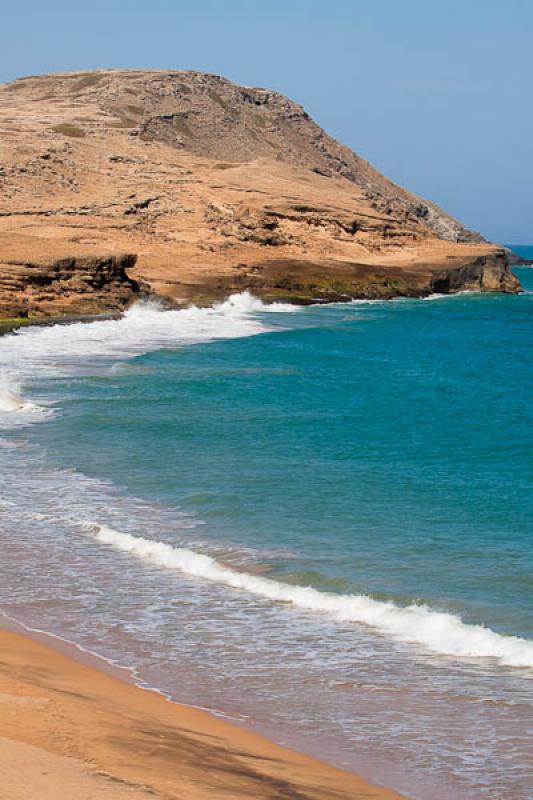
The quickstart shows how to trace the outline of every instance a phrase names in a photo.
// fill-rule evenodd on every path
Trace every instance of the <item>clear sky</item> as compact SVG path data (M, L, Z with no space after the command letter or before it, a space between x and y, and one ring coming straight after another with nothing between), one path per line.
M442 205L469 226L497 241L533 243L533 0L222 0L47 0L21 0L3 4L0 20L0 82L24 75L107 67L152 67L202 70L224 75L240 83L276 89L299 101L326 130L357 151L394 180Z

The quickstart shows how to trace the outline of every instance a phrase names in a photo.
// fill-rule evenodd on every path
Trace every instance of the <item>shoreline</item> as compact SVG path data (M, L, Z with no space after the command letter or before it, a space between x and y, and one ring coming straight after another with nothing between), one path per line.
M273 800L402 800L402 794L369 783L359 776L280 745L208 711L172 701L157 690L135 684L133 672L51 634L33 631L3 615L0 621L0 719L4 733L0 740L0 779L11 800L27 799L25 783L44 800L70 795L93 800L158 797L202 800L240 797ZM23 781L20 774L20 759L25 763Z
M134 301L122 311L87 314L53 315L45 317L27 318L0 318L0 337L26 328L45 327L121 319L127 310L143 299L160 303L163 310L183 310L191 306L197 306L201 308L211 308L217 304L226 300L233 294L248 292L267 304L281 302L293 305L297 308L312 305L336 305L342 303L349 304L358 300L392 301L402 299L424 300L439 292L423 291L408 293L400 292L378 297L338 295L327 299L319 297L306 299L287 292L275 294L262 292L253 286L242 286L244 287L216 295L212 294L208 297L202 297L196 301L169 304L167 298L153 294ZM450 297L467 294L488 294L477 289L457 289L439 293ZM523 294L523 287L515 294Z
M89 315L62 315L39 318L0 319L0 336L16 331L22 328L37 327L49 327L55 325L67 325L81 322L85 323L89 323L97 321L116 320L123 316L123 312L106 313Z

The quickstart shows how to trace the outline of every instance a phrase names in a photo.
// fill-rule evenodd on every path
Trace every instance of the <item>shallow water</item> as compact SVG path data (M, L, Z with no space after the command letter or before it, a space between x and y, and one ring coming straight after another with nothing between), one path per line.
M322 756L417 798L530 798L533 654L533 549L531 541L533 293L516 297L468 295L297 309L265 306L246 295L214 309L164 313L151 306L134 307L125 320L32 330L0 339L0 539L2 550L0 607L27 624L49 630L136 669L141 679L183 701L219 709L278 739ZM521 268L519 278L533 289L533 272Z

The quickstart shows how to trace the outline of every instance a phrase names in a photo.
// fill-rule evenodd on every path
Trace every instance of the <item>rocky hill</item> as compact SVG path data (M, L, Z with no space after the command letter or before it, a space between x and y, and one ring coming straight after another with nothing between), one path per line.
M492 291L517 291L518 283L508 269L505 251L484 241L436 206L389 181L364 160L326 134L300 106L275 92L239 86L218 76L194 72L114 70L23 78L0 87L0 317L120 310L141 293L154 293L172 302L206 301L247 286L266 298L289 297L298 302L448 291L468 288Z

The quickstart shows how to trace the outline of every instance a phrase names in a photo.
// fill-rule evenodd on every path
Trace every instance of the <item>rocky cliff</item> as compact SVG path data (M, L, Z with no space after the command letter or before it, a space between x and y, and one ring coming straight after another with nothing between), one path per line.
M94 254L80 247L69 247L70 255L64 255L60 246L55 253L42 250L30 239L16 236L4 236L0 256L0 319L69 314L94 314L103 311L121 311L141 294L141 286L128 275L127 271L135 266L136 258L135 254Z
M360 296L388 296L474 288L483 291L516 291L519 285L509 271L504 251L481 240L442 210L389 181L359 156L327 135L300 106L275 92L238 86L218 76L192 72L118 70L24 78L0 87L0 315L39 315L121 309L142 291L150 291L175 302L208 301L235 289L250 287L263 296L285 296L301 302Z

